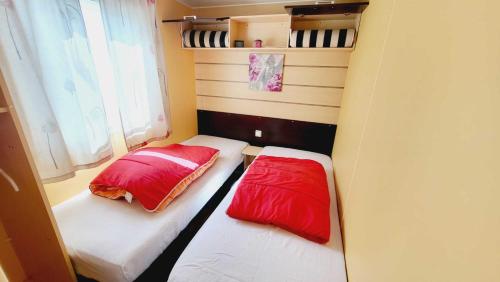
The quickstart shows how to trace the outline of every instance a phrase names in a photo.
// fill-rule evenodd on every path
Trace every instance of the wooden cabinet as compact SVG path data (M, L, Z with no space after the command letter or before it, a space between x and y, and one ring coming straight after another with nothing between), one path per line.
M40 281L75 281L75 276L58 231L49 205L22 132L15 109L9 105L11 100L1 72L0 73L0 141L0 202L0 218L2 225L1 240L4 247L0 251L9 253L1 253L0 258L6 274L13 281L19 280ZM19 266L23 269L24 274L19 272Z
M292 30L317 29L355 29L357 34L361 17L361 13L355 13L351 14L313 15L293 15L283 14L240 16L224 18L219 20L215 19L201 19L191 22L181 22L181 35L186 30L227 31L229 35L229 46L226 48L199 48L185 47L183 42L182 44L183 49L228 50L257 49L258 50L311 50L311 48L293 48L289 47L289 41ZM343 50L352 50L352 48L314 48L326 51ZM239 40L244 41L244 48L235 47L235 40ZM257 39L262 40L262 48L254 48L254 43ZM177 22L174 20L167 20L164 22Z
M247 146L242 152L242 153L244 157L244 169L245 171L255 159L263 148L262 147L252 146Z

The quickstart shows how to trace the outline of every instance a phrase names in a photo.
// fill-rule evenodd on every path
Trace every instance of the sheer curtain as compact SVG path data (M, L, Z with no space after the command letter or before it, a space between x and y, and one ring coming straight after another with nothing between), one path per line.
M0 66L13 96L14 104L21 118L22 126L41 177L46 182L53 181L72 176L76 169L95 165L112 155L106 117L95 73L95 69L87 40L85 28L78 0L53 0L49 1L19 0L0 0Z
M142 145L152 140L168 137L169 122L166 85L166 76L164 63L162 42L160 36L159 28L156 21L156 9L154 0L99 0L105 27L109 49L114 68L120 114L126 143L129 149Z

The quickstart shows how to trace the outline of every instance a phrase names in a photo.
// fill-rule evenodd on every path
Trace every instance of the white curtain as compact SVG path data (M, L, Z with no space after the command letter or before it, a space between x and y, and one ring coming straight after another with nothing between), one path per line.
M166 85L166 76L164 63L162 42L156 19L156 9L154 0L99 0L105 27L110 54L113 62L120 113L125 139L128 147L133 148L144 144L150 141L168 137L169 120Z
M47 182L72 176L76 169L95 165L112 155L105 113L95 73L95 69L87 40L85 28L78 0L0 0L0 67L8 83L9 89L13 96L15 107L21 119L22 125L41 177Z

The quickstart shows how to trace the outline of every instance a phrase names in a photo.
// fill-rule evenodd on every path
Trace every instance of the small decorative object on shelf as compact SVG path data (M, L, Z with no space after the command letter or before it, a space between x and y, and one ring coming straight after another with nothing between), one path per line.
M244 46L244 41L242 40L235 40L234 45L236 48L243 48Z
M254 47L257 48L262 48L262 45L263 41L259 39L258 39L254 41Z

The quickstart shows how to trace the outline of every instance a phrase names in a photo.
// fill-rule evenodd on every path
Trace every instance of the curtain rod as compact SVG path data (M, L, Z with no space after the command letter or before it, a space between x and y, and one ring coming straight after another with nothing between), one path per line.
M212 23L222 22L227 20L231 18L229 17L209 18L197 18L197 16L184 16L183 19L172 19L164 20L161 22L166 23L170 23L189 22L214 22Z

